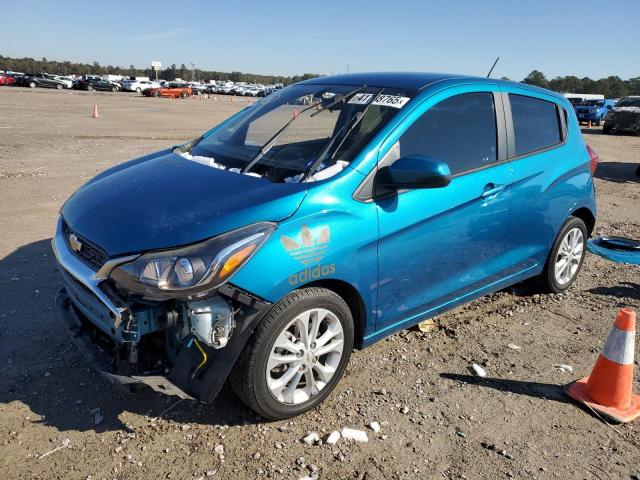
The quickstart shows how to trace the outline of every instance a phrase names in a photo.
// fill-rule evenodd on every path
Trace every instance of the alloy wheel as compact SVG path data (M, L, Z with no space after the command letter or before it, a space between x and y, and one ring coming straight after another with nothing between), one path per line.
M281 332L275 341L267 362L266 373L267 386L275 399L280 403L294 405L306 402L319 393L330 381L338 369L344 348L344 333L342 325L337 316L329 310L321 308L314 308L297 315Z
M554 269L555 279L558 284L562 286L567 284L573 280L579 268L584 252L584 237L582 231L578 228L573 228L567 232L561 243L556 256Z

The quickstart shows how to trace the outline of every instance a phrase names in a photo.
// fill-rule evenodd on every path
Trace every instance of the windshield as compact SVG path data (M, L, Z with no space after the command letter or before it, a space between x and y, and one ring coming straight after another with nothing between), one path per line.
M618 107L640 107L640 97L636 98L624 98L619 101L615 106Z
M604 105L604 101L602 100L586 100L581 103L582 106L595 106L600 107Z
M215 167L266 178L274 182L312 181L328 177L319 174L325 170L336 173L350 163L371 138L413 97L415 91L335 85L294 85L270 94L247 109L223 127L195 143L187 153L192 160L210 159L202 162Z

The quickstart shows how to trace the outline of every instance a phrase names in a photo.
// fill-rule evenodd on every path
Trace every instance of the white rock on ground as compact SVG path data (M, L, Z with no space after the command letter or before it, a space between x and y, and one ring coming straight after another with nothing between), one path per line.
M342 429L341 434L342 437L348 440L353 440L359 442L368 442L368 437L366 431L357 430L346 427Z
M563 373L567 372L571 373L573 372L573 368L571 365L563 364L554 364L553 367L558 369L559 371Z
M307 436L303 438L303 442L308 445L312 445L316 443L320 440L318 433L314 432L310 432Z
M369 424L369 427L376 433L380 432L381 428L381 427L379 423L380 422L374 421Z
M334 431L327 437L326 442L328 444L329 444L333 445L337 443L341 436L339 431Z
M472 368L476 375L483 378L487 375L485 370L482 367L475 363L473 363L472 366Z

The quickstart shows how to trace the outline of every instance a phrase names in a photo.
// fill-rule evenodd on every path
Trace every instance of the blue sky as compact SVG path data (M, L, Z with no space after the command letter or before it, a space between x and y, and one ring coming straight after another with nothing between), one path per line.
M624 78L640 76L640 0L595 1L587 0L539 0L532 2L499 0L437 1L304 1L229 1L225 0L92 2L0 0L0 55L91 62L124 66L146 66L154 59L166 65L195 62L198 68L266 74L331 73L399 70L486 74L496 56L502 57L493 75L520 80L535 68L543 71L547 77L570 74L595 78L614 75Z

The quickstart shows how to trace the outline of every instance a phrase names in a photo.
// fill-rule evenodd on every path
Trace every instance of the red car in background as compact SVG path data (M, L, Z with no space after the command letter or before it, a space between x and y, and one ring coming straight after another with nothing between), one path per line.
M143 91L142 94L149 97L155 97L186 98L192 95L193 93L191 88L180 84L170 84L166 87L154 88L150 88Z
M12 75L0 74L0 85L13 85L17 82L16 81L15 77Z

